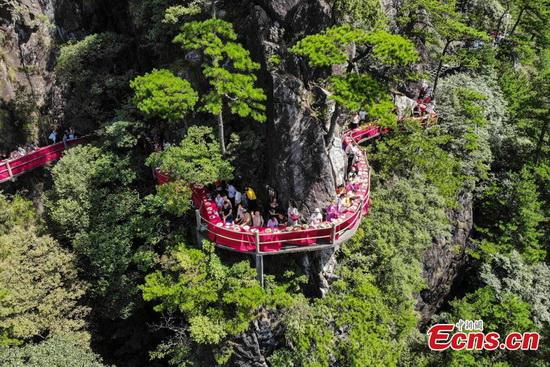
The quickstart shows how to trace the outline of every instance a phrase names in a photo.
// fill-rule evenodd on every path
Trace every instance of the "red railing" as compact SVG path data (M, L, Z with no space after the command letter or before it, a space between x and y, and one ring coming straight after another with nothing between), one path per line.
M58 143L37 149L23 156L18 158L0 161L0 183L8 181L35 168L39 167L51 162L59 159L63 155L63 151L66 149L64 142ZM72 146L80 144L84 142L84 137L79 139L71 140L67 141L67 146Z
M197 211L197 225L199 230L205 231L208 238L218 246L240 252L255 253L260 254L289 251L293 250L299 247L327 246L334 245L345 234L353 235L350 231L355 231L364 214L368 213L370 202L370 169L365 152L360 152L361 160L358 164L358 180L359 188L355 191L356 195L349 210L341 215L338 219L315 226L302 226L279 228L274 230L263 227L257 228L223 223L218 213L218 209L214 201L208 198L208 194L202 185L193 186L193 203ZM364 141L388 132L389 130L373 125L369 125L346 132L343 136L344 145L352 144L356 145ZM160 185L169 181L169 175L160 172L156 172L157 179Z

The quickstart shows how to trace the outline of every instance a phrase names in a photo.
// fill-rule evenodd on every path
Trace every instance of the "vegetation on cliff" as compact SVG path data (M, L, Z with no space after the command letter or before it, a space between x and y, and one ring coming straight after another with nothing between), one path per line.
M38 109L30 91L21 90L13 101L0 105L0 142L25 144L52 120L90 136L87 144L72 148L53 166L7 185L0 197L0 366L262 366L285 367L364 366L547 366L550 359L550 287L549 282L550 204L549 85L550 75L550 2L523 0L403 0L383 8L378 0L344 0L276 3L262 1L128 0L115 21L93 19L53 50L51 70L56 76L49 108ZM284 255L268 259L265 287L260 287L248 257L217 250L211 242L196 243L190 184L235 179L255 187L260 201L266 202L261 189L275 173L267 162L283 147L270 144L276 104L295 109L294 102L303 107L304 123L319 125L318 146L301 147L320 161L339 143L339 134L355 115L364 114L363 123L377 123L393 131L365 147L372 167L371 208L354 237L333 256L334 268L329 271L329 290L321 298L312 275L311 257ZM429 324L483 319L486 331L542 333L538 351L429 351L425 333ZM395 95L417 97L420 91L433 97L439 122L425 127L407 118L398 123ZM25 14L18 0L0 2L0 27L23 22L12 14ZM307 177L310 190L315 190L314 167L296 164L294 171ZM156 188L153 172L156 168L171 174L172 181ZM292 88L299 101L273 97L276 88ZM89 6L98 14L114 5L98 0ZM292 129L284 141L303 141ZM275 77L300 83L278 84ZM472 222L460 219L471 211Z

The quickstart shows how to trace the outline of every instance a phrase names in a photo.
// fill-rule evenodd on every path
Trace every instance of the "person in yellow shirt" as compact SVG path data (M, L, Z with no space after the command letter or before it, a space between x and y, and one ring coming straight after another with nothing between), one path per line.
M257 210L257 199L255 191L249 186L245 188L245 193L247 200L248 204L248 208L250 211L254 211Z

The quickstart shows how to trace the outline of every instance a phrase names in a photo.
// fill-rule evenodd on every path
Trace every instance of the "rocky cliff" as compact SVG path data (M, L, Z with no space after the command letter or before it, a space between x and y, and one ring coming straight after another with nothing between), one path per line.
M223 3L228 20L234 21L255 59L263 65L260 80L268 95L268 121L265 127L265 153L267 170L264 181L276 187L284 206L290 200L296 200L305 215L317 207L325 207L333 198L335 187L342 182L344 172L341 142L337 137L331 147L325 147L324 138L335 107L328 99L327 92L313 82L319 75L290 53L288 48L304 35L315 33L333 23L332 10L327 0L279 0L242 0ZM73 37L79 38L91 32L128 30L127 1L76 2L60 0L55 3L47 0L10 0L0 5L0 129L7 132L0 135L8 138L11 143L38 137L48 111L56 107L53 71L55 43ZM454 224L453 238L448 242L438 238L424 256L424 274L428 287L422 293L418 308L425 320L442 305L464 263L464 252L472 225L472 199L470 195L461 197L462 209L449 212ZM276 338L276 317L269 315L255 324L255 329L242 336L237 364L244 365L253 359L258 366L265 365L264 355ZM301 263L320 295L328 290L335 263L334 250L303 256ZM16 109L13 104L19 93L25 95L31 106L30 111L36 122L32 130L16 139L9 136L21 131L20 127L12 126ZM338 136L349 116L338 116ZM385 6L391 10L391 1L384 1ZM0 140L2 147L8 144L6 140Z
M269 161L267 174L269 181L277 190L284 205L290 200L295 200L303 213L307 215L317 207L323 207L332 201L336 185L342 183L344 171L343 165L344 159L340 148L341 140L335 139L332 147L325 147L324 136L328 129L327 123L335 107L327 100L327 92L312 82L313 72L287 51L297 40L307 34L315 33L332 24L331 8L325 0L305 1L289 1L280 2L262 1L249 2L250 10L246 16L246 28L243 33L247 34L248 42L256 57L261 60L265 70L265 82L269 87L269 116L266 136ZM345 119L340 120L340 128Z
M9 0L0 3L0 128L1 132L0 145L7 149L12 148L14 144L39 138L38 133L42 112L45 107L53 76L50 71L53 60L52 55L53 33L53 6L50 1L28 0Z

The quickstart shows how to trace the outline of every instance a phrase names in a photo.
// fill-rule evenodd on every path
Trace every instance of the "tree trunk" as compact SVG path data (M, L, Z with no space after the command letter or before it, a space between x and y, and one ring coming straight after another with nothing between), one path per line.
M325 145L328 149L329 148L331 147L334 139L334 134L336 129L338 117L340 112L340 108L339 104L336 103L335 109L331 117L331 119L329 129L325 137Z
M522 8L514 25L510 32L510 36L514 34L515 31L521 20L523 14L525 10L525 8Z
M218 121L218 132L220 147L221 153L224 157L226 153L225 141L224 134L224 129L223 116L221 110L217 117Z
M500 34L500 29L502 25L503 18L508 14L510 5L508 4L505 10L501 16L499 18L496 29L495 40L497 40Z
M216 0L212 0L211 3L210 12L211 18L215 18L217 17L216 10Z
M545 136L548 128L549 122L550 121L546 120L541 130L538 141L536 146L535 155L535 163L537 164L539 163L542 151L542 147L544 144Z
M441 55L436 72L436 74L434 80L434 84L432 90L432 98L435 99L436 97L436 92L438 81L442 66L443 62L443 59L446 53L451 42L450 40L446 41L446 42Z

